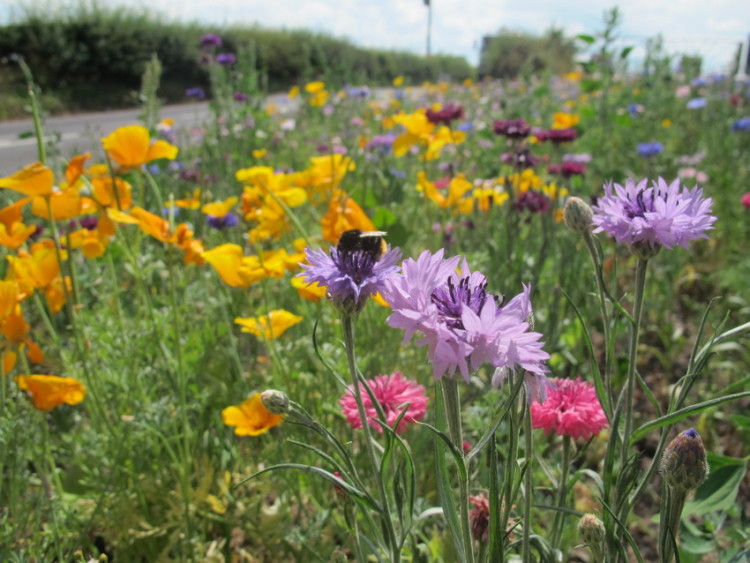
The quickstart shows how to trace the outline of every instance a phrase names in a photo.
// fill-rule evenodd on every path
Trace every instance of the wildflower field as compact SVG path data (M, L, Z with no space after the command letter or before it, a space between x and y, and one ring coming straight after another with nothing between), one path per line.
M58 154L42 140L44 126L30 71L24 64L37 128L39 158L1 179L0 239L5 255L0 286L0 474L0 561L444 561L741 562L750 558L748 460L750 456L750 305L748 299L750 216L750 84L672 71L668 60L653 61L645 74L620 74L603 62L626 56L618 52L564 76L528 76L512 81L415 82L399 76L388 89L310 81L291 88L286 104L269 105L243 72L245 60L223 49L220 36L204 36L202 48L209 59L213 117L203 128L173 122L157 104L159 67L153 62L144 82L142 122L109 132L95 154Z

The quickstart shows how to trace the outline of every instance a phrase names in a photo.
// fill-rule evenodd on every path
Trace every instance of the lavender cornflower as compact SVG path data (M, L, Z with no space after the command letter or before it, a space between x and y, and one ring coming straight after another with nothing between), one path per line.
M206 34L201 37L201 48L205 50L214 47L221 47L223 43L222 38L215 34Z
M519 367L527 371L527 388L529 396L543 400L546 394L546 361L549 356L542 348L541 334L531 331L528 320L531 314L530 287L525 285L523 292L508 301L487 292L487 279L480 272L471 272L465 258L459 275L457 268L462 259L458 256L444 260L442 248L437 253L423 252L416 261L410 258L402 264L403 277L390 277L381 293L393 310L387 321L390 326L405 331L404 344L418 332L422 334L417 346L426 346L435 379L458 372L468 381L471 373L486 364L510 370Z
M697 97L689 100L686 105L686 109L700 109L706 107L707 103L706 98L701 97Z
M380 259L372 253L362 249L349 250L345 248L331 247L329 253L319 249L315 250L306 249L306 258L309 264L301 263L305 271L299 274L309 284L317 283L327 287L327 296L342 313L351 315L360 313L368 298L383 290L387 281L398 275L398 268L396 264L401 258L400 249L389 249Z
M249 96L246 94L242 92L236 92L233 94L233 98L235 101L242 102L246 102L249 100Z
M645 179L636 184L634 180L628 178L624 186L610 183L604 186L605 193L592 208L594 212L593 221L595 228L593 233L606 232L613 236L618 242L633 245L644 246L657 251L661 247L671 248L676 245L687 248L689 242L701 238L707 238L706 231L712 229L716 218L711 214L712 198L703 198L703 190L696 186L691 190L683 187L678 179L669 184L664 179L660 178L647 187L649 180Z
M744 117L735 121L732 125L732 131L736 132L741 131L745 132L750 131L750 117Z
M652 157L658 155L662 153L664 149L663 143L656 141L653 142L639 143L637 146L637 151L640 156L647 158Z
M235 63L236 63L237 59L235 54L231 53L221 53L216 56L216 63L220 65L226 66L230 66Z
M190 98L194 98L198 100L202 100L205 99L205 92L202 88L198 87L193 87L195 88L190 88L185 91L185 95Z

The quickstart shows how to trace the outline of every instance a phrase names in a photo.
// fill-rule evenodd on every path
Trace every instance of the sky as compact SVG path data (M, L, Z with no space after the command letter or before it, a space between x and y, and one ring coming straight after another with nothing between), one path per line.
M306 28L348 38L358 45L425 53L428 12L423 0L147 0L127 0L129 6L147 6L173 19L220 25L260 24L269 27ZM629 0L619 6L621 14L620 44L635 46L634 56L642 55L647 39L662 34L666 53L701 54L707 71L720 71L726 68L739 43L747 40L750 33L750 0ZM432 52L461 55L477 65L482 36L496 32L501 28L539 34L554 26L571 36L581 33L594 35L603 28L603 13L617 4L605 0L432 0ZM28 0L33 6L43 2L64 5L67 0ZM125 0L98 0L98 6L125 4ZM6 20L14 9L0 6L0 21Z

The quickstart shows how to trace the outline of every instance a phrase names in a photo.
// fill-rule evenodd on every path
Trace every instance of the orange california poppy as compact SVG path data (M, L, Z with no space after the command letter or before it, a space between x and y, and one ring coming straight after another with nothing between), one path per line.
M256 436L266 432L283 421L283 416L270 413L261 402L261 393L256 393L239 405L225 408L222 412L222 420L225 425L235 427L235 434L242 436Z
M321 220L322 231L324 239L330 242L337 243L342 233L348 230L358 229L364 232L373 231L377 230L375 226L358 204L343 191L338 190L331 199L329 205L328 210Z
M280 337L289 328L302 321L303 317L295 315L289 311L283 310L274 310L265 315L261 315L257 317L245 318L235 318L234 322L242 327L242 332L250 333L265 339L275 339Z
M26 166L9 177L0 178L0 188L4 188L11 189L29 196L47 196L52 194L54 182L54 176L52 170L40 162L36 162Z
M37 409L47 412L62 404L75 405L84 400L86 393L86 388L81 382L73 378L48 375L19 375L16 379L19 389L28 391L31 395L32 402Z
M179 149L163 140L158 140L152 143L147 129L139 125L132 125L119 128L106 137L102 139L103 147L120 166L127 169L138 167L151 161L164 158L172 160L176 157Z

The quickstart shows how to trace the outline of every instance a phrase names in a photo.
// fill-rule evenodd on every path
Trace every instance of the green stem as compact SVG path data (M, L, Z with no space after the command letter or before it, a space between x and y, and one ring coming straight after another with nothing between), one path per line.
M459 451L463 451L463 441L460 398L458 386L458 382L453 377L443 377L441 383L443 390L445 413L451 440ZM465 556L468 563L472 563L474 559L473 546L469 516L469 471L463 471L465 477L459 476L459 494L461 529L463 539Z
M526 393L525 392L522 401L522 408L524 428L524 453L525 457L524 488L524 504L522 554L523 563L531 563L532 561L530 538L531 532L531 511L533 491L532 474L532 462L533 458L532 439L532 430L530 408Z
M559 509L556 512L552 530L552 539L551 544L553 549L559 549L559 545L562 533L565 513L563 509L565 508L567 495L567 483L570 461L571 440L570 436L564 436L563 441L563 448L561 474L559 483L558 494L558 500L557 505Z
M21 70L27 83L28 94L30 102L35 133L39 161L44 165L46 161L46 149L44 144L43 129L41 121L41 114L38 99L36 95L36 89L33 80L33 76L30 69L23 59L18 58L18 63Z
M44 486L49 505L52 524L54 534L58 560L64 561L58 520L57 517L57 509L55 501L55 495L51 487L47 478L47 474L51 476L55 487L61 496L63 490L61 482L56 472L56 468L49 441L49 431L45 414L40 412L40 418L42 430L42 444L44 459L44 465L47 465L47 471L41 471L39 475Z
M610 323L606 300L607 292L602 273L602 264L595 244L592 236L590 232L585 232L583 237L589 252L594 268L600 312L602 319L604 343L604 353L603 378L605 382L607 391L609 404L613 406L614 400L609 374L610 366Z
M686 493L675 490L664 482L663 489L661 507L659 537L659 563L672 563L674 556L674 547L677 543L679 533L680 529L681 517L686 498Z
M391 552L393 562L400 562L400 549L391 518L391 511L385 487L379 473L380 464L375 453L369 422L364 406L356 364L354 330L354 319L351 315L343 314L342 321L347 359L355 397L362 426L365 436L365 442L373 477L377 485L382 510L381 517L382 523Z
M503 486L502 516L500 520L500 530L503 540L503 546L500 547L501 563L505 560L504 550L507 539L508 522L513 504L513 494L515 479L515 474L517 465L518 443L518 410L512 403L510 409L508 439L508 453L505 464L505 472ZM509 400L513 403L520 399L518 395L511 393ZM520 374L519 378L523 381L523 376Z
M622 440L621 468L626 465L628 454L629 438L632 433L633 425L635 377L639 336L648 260L639 257L636 272L633 317L629 347L625 402L624 408L626 409L625 430Z

